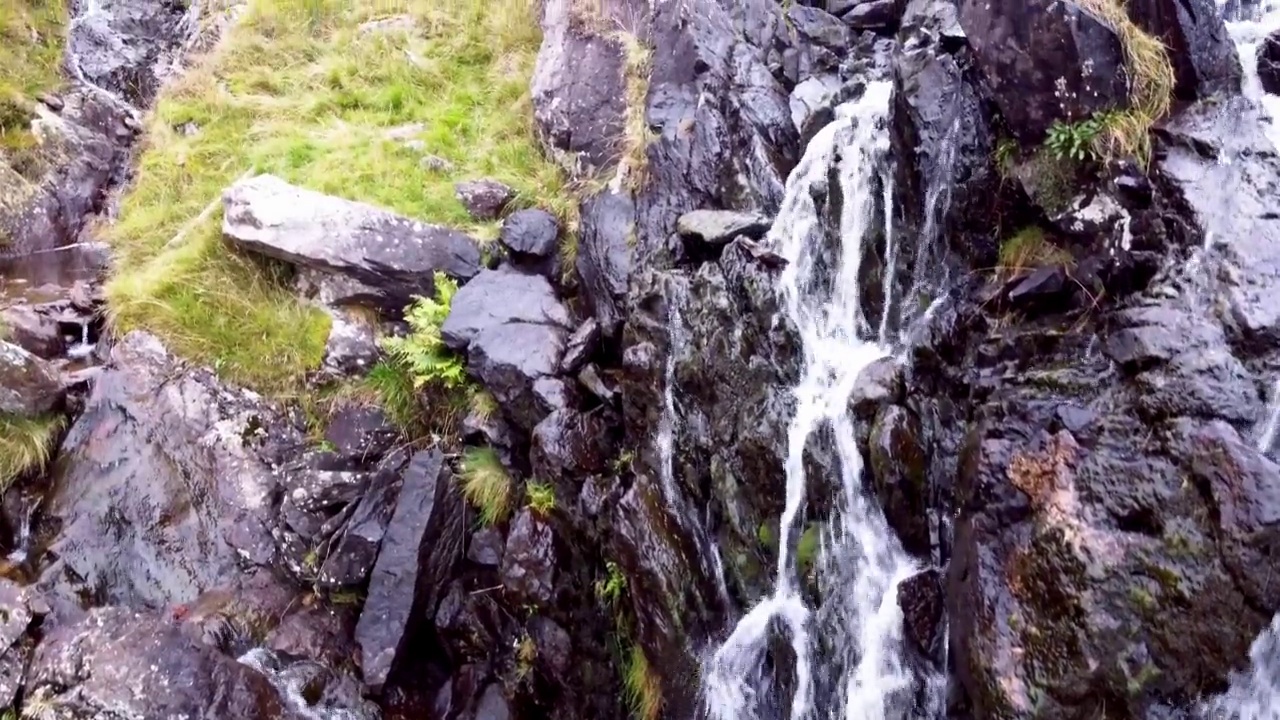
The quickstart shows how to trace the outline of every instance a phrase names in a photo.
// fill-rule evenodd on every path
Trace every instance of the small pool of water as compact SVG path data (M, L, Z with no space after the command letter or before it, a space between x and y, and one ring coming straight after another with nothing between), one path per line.
M18 305L35 305L68 299L77 282L91 282L100 278L107 265L108 255L106 247L102 244L81 243L53 250L14 256L0 255L0 308Z

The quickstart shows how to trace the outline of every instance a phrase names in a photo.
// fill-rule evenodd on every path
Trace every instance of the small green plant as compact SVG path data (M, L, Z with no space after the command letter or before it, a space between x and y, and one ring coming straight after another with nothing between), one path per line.
M556 500L554 488L550 484L530 481L526 486L526 496L528 507L541 516L549 515L556 508Z
M621 474L630 470L635 460L635 452L631 450L627 450L618 455L613 462L613 469L616 474Z
M1057 160L1081 162L1096 160L1098 156L1095 149L1095 143L1102 128L1102 120L1096 116L1085 120L1073 123L1055 122L1050 128L1044 145Z
M516 680L524 680L532 674L538 653L536 644L530 635L526 634L516 642Z
M811 522L801 535L796 548L796 561L801 574L807 574L814 564L821 546L820 538L822 526L816 522Z
M624 679L624 694L627 704L636 720L658 720L661 714L663 703L661 680L650 664L642 648L636 643L632 648L626 665Z
M465 367L462 359L445 346L439 331L448 316L452 299L457 290L457 282L438 271L435 275L435 298L420 297L405 310L405 319L412 330L407 336L385 338L381 344L393 358L401 362L409 369L415 389L429 383L437 383L449 389L460 387L466 382Z
M462 491L467 500L479 510L480 518L485 525L494 525L508 518L511 508L512 481L496 452L491 448L468 448L464 453L462 464Z
M407 368L397 360L389 359L379 363L373 367L363 381L365 388L372 394L391 420L399 427L406 430L416 428L423 424L423 410L417 396L413 380Z
M1003 137L997 142L994 152L994 159L997 171L1003 180L1012 177L1019 155L1019 148L1016 141L1008 137Z
M606 605L615 605L621 598L627 587L627 580L620 566L612 561L606 561L606 578L597 581L595 586L597 597Z
M499 407L497 399L489 392L481 388L474 388L470 394L469 399L469 406L472 413L483 422L487 422L497 414Z

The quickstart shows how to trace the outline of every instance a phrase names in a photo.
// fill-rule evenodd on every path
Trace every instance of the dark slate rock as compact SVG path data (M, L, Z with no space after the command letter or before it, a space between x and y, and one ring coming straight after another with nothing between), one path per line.
M895 531L907 551L928 558L931 548L929 525L929 501L931 497L928 460L922 442L922 430L920 422L909 410L897 405L889 405L881 410L871 430L869 464L876 490L887 521Z
M327 308L331 319L331 325L320 370L320 376L336 379L364 377L383 356L374 326L344 308Z
M852 28L860 30L890 30L895 29L902 18L904 4L904 0L870 0L859 3L842 16L842 20Z
M566 342L565 352L560 362L559 371L564 374L569 375L575 373L592 358L599 349L601 336L601 329L598 321L594 317L588 319L578 327Z
M544 3L542 20L543 40L531 84L535 121L542 141L552 157L563 157L574 176L589 176L613 163L617 157L617 142L623 135L625 127L627 88L623 48L611 37L598 35L574 19L575 7L564 3Z
M482 333L505 326L518 325L531 325L544 326L562 336L567 335L573 324L567 311L557 298L553 287L545 278L504 269L483 271L456 293L451 304L450 313L441 327L441 338L453 350L466 350Z
M1239 58L1215 0L1130 0L1125 7L1129 16L1140 28L1161 41L1166 47L1174 68L1176 80L1175 95L1178 99L1191 102L1209 97L1239 93L1241 87L1242 71Z
M1065 270L1059 266L1037 268L1016 284L1008 293L1009 302L1016 307L1024 308L1045 303L1051 303L1061 297L1067 283Z
M59 560L41 574L58 595L76 597L89 592L102 603L155 607L187 602L208 589L232 589L265 574L277 555L272 533L278 522L273 499L280 494L280 466L304 444L302 434L279 408L258 395L220 382L210 369L192 367L167 352L155 336L132 331L113 346L110 365L99 375L82 413L64 439L51 491L43 506L46 519L59 528L48 549Z
M885 405L902 402L904 387L904 369L901 362L893 357L885 357L870 364L862 370L854 386L849 405L856 415L863 418L873 418L879 409Z
M1256 55L1258 77L1264 92L1274 95L1280 95L1280 30L1269 35L1259 44Z
M12 581L5 579L0 581L0 703L11 707L23 683L26 667L34 642L27 632L36 618L29 593Z
M495 683L490 685L485 689L475 713L475 720L511 720L511 712L500 684Z
M186 636L178 627L156 616L113 607L92 610L84 621L58 628L49 634L35 652L25 689L25 707L45 702L67 717L138 717L161 718L184 717L222 717L249 720L299 720L303 718L264 674Z
M55 370L47 363L19 346L0 340L0 413L22 417L35 417L49 412L61 401L62 387Z
M356 641L360 645L364 678L374 692L380 692L390 673L402 659L408 642L422 619L432 617L445 590L454 564L461 556L465 509L451 473L438 449L416 453L405 471L401 491L370 579L368 595L355 630Z
M684 238L709 245L722 246L742 235L754 240L761 240L769 230L772 223L771 219L760 214L725 210L695 210L681 216L677 223L677 232Z
M944 633L943 616L945 605L941 573L933 568L912 576L898 586L898 602L903 611L906 634L917 650L925 657L936 657Z
M287 614L267 636L263 646L272 651L310 659L332 667L339 667L352 658L356 651L352 638L352 634L357 615L353 608L338 608L316 605L309 607L300 607Z
M552 287L543 277L501 270L483 272L455 294L449 315L441 329L443 340L451 347L468 352L468 368L494 396L507 417L528 432L549 412L572 403L572 394L564 382L555 377L564 351L565 339L573 325L566 310L556 298Z
M400 437L400 433L380 407L356 404L346 404L339 407L331 416L324 434L325 440L331 444L333 452L341 462L364 464L376 463L388 452Z
M501 217L507 208L516 197L515 190L500 182L490 179L473 180L455 183L455 194L457 198L474 218L481 221L495 220Z
M560 226L554 215L544 210L538 209L528 209L515 212L506 218L500 231L499 240L515 257L548 258L556 255Z
M467 559L479 565L496 567L501 564L504 551L504 538L498 530L491 528L484 528L472 534L467 552Z
M140 107L150 104L157 93L167 65L178 57L192 29L184 21L185 7L165 0L143 0L139 2L109 0L98 6L98 12L83 11L77 22L69 24L68 58L77 67L74 76L82 76L88 82L116 93L132 105Z
M507 593L518 603L539 606L549 603L553 595L557 569L554 533L550 525L541 520L530 509L523 509L511 524L501 568L502 583Z
M0 309L0 325L5 335L5 340L22 348L42 359L51 360L61 357L66 349L66 342L56 319L29 306L19 305Z
M606 338L615 337L625 317L624 305L632 264L633 245L636 237L635 209L629 198L624 195L602 193L584 201L581 211L581 227L576 269L586 299Z
M335 588L360 586L368 578L374 567L380 546L396 507L401 483L396 470L384 469L374 475L368 491L360 499L338 538L332 543L316 580L322 587Z
M460 232L411 220L370 205L337 198L288 184L269 174L236 182L223 193L223 233L236 245L289 263L347 277L376 289L390 308L398 312L417 295L433 295L433 274L438 271L462 280L471 279L480 269L480 254L474 240Z
M549 677L562 677L570 668L573 648L572 639L567 631L550 619L542 616L536 616L530 622L530 635L538 649L537 661Z
M835 52L844 52L852 43L852 31L834 15L819 8L793 3L787 11L787 16L798 35L804 40L806 45L816 45Z
M598 366L594 364L587 364L578 374L578 382L598 399L605 403L613 403L618 396L618 390L602 378Z
M548 480L564 477L580 477L607 471L616 443L608 417L602 412L584 413L572 410L559 410L547 416L533 431L531 459L534 474Z
M1041 142L1054 121L1074 122L1097 112L1126 104L1128 94L1123 49L1117 36L1109 27L1075 4L1049 0L961 0L959 18L982 72L1011 133L1027 147Z

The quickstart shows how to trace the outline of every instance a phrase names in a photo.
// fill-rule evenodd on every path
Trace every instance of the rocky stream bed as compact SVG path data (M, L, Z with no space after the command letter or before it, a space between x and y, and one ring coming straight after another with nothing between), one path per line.
M144 331L112 335L98 288L112 253L92 236L128 178L142 114L188 53L210 48L235 12L210 19L204 2L80 0L71 3L66 91L44 99L37 118L57 156L19 202L0 205L0 226L14 242L0 250L0 413L16 418L66 416L53 460L13 481L0 501L0 705L36 718L416 719L469 720L617 718L735 720L1280 718L1280 528L1280 163L1267 110L1280 86L1280 14L1250 0L1128 0L1122 28L1091 0L603 0L590 24L570 0L542 0L544 42L530 90L540 140L584 187L572 272L557 268L557 245L570 229L540 208L509 212L510 189L481 179L458 190L477 218L505 217L498 244L262 175L241 178L221 196L223 237L235 251L293 266L299 291L335 318L318 384L363 374L383 355L375 335L403 333L402 309L443 273L460 284L439 335L497 402L497 412L468 416L455 436L408 444L381 409L353 403L329 416L323 440L309 435L301 409L226 383ZM1171 107L1150 132L1151 151L1051 161L1046 136L1132 102L1132 28L1163 42L1172 72ZM535 478L555 491L553 507L524 506L498 525L481 524L458 488L464 446L491 446L518 484ZM630 108L623 32L653 49L644 108ZM615 166L637 110L651 138L644 168ZM1029 228L1056 252L1011 268L1005 244Z

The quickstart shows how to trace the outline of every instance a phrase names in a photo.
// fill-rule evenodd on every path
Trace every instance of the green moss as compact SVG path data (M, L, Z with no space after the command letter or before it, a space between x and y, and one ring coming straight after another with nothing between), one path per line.
M375 4L337 0L253 0L217 52L201 61L160 99L151 120L135 183L123 200L118 224L108 233L117 255L117 273L107 287L112 323L119 332L143 327L157 333L179 354L216 366L223 375L261 390L285 393L296 390L322 357L329 324L327 316L296 301L279 274L231 253L220 238L218 213L190 231L175 246L165 246L236 178L247 171L272 173L311 189L373 204L425 221L460 226L492 237L495 225L476 225L453 194L455 181L491 176L518 189L520 205L541 204L567 218L575 208L560 170L543 158L532 129L528 82L541 39L534 3L494 3L481 0L410 0L398 8L415 18L411 32L360 32L359 25L375 17ZM413 124L420 151L387 136L388 130ZM426 154L450 163L444 171L427 166Z
M801 535L796 548L796 561L802 575L807 574L816 560L820 547L821 523L811 521Z
M0 415L0 492L15 479L25 473L43 467L49 460L54 449L53 445L64 426L65 421L62 416L50 416L34 419L25 419Z
M595 588L597 596L605 605L615 606L627 588L627 580L620 566L612 561L607 561L606 566L606 576L602 579L596 581Z

